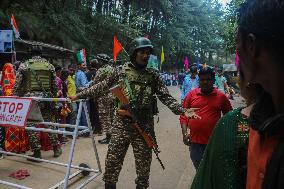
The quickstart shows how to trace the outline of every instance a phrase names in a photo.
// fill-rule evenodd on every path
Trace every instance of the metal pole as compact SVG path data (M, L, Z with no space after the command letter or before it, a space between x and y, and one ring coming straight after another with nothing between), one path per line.
M41 124L54 126L65 127L75 128L76 126L75 125L67 124L56 123L50 122L41 122L36 124ZM81 129L85 129L89 127L86 126L78 126L79 130L81 127Z
M47 163L53 164L61 166L63 166L67 167L68 165L69 164L59 163L61 162L52 161L44 159L36 158L29 156L21 154L14 153L0 150L0 153L6 154L19 157L27 158L40 161ZM72 168L88 171L93 172L98 172L100 171L88 168L77 166L71 165L71 169Z
M64 131L49 129L42 128L30 127L26 127L25 130L36 131L40 132L39 131L51 133L62 134L73 135L73 133L68 131Z
M60 134L73 135L73 132L67 131L63 131L50 129L42 128L30 127L26 127L25 130L38 131L53 133ZM89 131L89 128L86 128L80 131L80 132L84 133Z
M68 180L78 175L83 171L93 172L96 173L78 187L76 188L82 188L102 173L101 167L97 150L93 133L92 132L91 123L90 121L86 103L86 100L81 99L77 101L81 103L79 105L79 109L76 120L76 125L64 124L55 123L49 122L43 122L40 124L58 126L75 128L73 132L56 130L43 128L30 127L26 127L25 130L40 131L52 133L63 134L73 135L72 143L70 149L69 160L67 164L62 163L28 156L0 150L0 153L22 157L40 161L48 163L67 167L67 169L64 180L61 181L52 187L51 189L57 188L64 183L63 189L67 189L68 185ZM85 132L90 132L91 137L94 150L99 170L96 170L89 168L77 166L72 165L74 150L78 133L83 133ZM51 98L29 97L35 101L56 102L70 102L70 99L58 98ZM83 108L86 115L87 121L88 126L79 126L79 124ZM22 189L31 189L31 188L15 184L0 180L0 184L6 185ZM73 168L81 170L70 175L70 169ZM81 130L80 132L77 130Z
M64 183L64 189L66 189L68 186L68 179L70 174L70 170L73 158L75 144L77 136L79 123L80 121L82 110L82 102L83 104L82 100L79 104L79 108L76 120L76 125L73 135L72 144L70 150L69 159L66 173Z
M82 188L90 182L95 178L99 176L101 173L98 173L92 176L83 183L77 187L75 188L77 189L81 189Z
M102 172L99 158L97 150L95 141L95 137L92 131L91 124L89 116L87 109L86 102L83 103L83 104L85 112L86 118L87 118L87 122L90 132L90 134L94 150L95 153L98 166L100 172Z
M48 102L71 102L71 100L66 98L48 98L34 97L24 97L27 98L37 101ZM81 101L80 99L79 101Z
M53 186L48 189L56 189L64 183L64 180L63 180L59 182ZM82 173L82 171L78 171L76 172L71 175L70 175L68 179L70 180L81 173Z
M10 186L21 189L33 189L31 188L20 185L8 182L0 180L0 184L1 184L5 185Z

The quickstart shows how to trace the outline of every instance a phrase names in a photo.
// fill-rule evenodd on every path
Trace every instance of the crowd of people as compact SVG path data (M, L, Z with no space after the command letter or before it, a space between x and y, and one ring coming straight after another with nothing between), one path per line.
M236 63L239 74L238 84L241 94L246 101L246 106L238 108L233 110L229 98L232 91L229 87L221 69L215 70L209 67L197 68L195 64L191 65L186 72L182 82L176 74L160 74L154 70L146 68L150 54L154 51L150 40L144 37L137 38L132 42L133 47L130 53L130 61L119 67L108 64L110 60L107 55L99 55L91 61L91 65L100 65L99 69L86 71L86 65L80 61L77 66L71 65L68 71L58 67L54 67L38 55L19 65L16 82L12 83L16 76L7 76L11 71L3 71L2 82L3 95L55 97L68 97L73 103L66 105L62 104L61 109L54 112L66 112L61 114L60 121L70 123L75 120L71 113L76 113L76 100L82 98L91 98L87 106L91 109L100 111L98 120L104 120L102 125L106 137L101 143L109 143L108 148L103 179L106 189L116 189L116 185L129 145L133 147L137 177L135 181L137 189L145 189L149 187L149 177L152 158L152 152L156 144L153 116L157 113L157 98L175 114L180 116L180 125L184 144L189 146L189 155L197 172L190 187L192 189L220 189L224 188L269 189L284 189L284 131L283 127L284 117L284 95L283 58L282 47L284 28L282 23L284 19L284 0L246 0L239 9L238 22L238 28L236 34L236 41L238 61ZM28 132L28 142L33 152L33 157L40 157L40 147L37 136L32 132ZM169 94L167 86L174 85L181 84L181 104ZM61 155L62 151L56 135L48 135L53 148L55 158ZM55 108L43 102L39 107L48 111L43 115L46 120L55 121L56 117L50 112ZM11 128L4 129L0 127L1 142L9 137L6 132ZM120 96L114 97L109 91L120 90ZM12 71L14 65L8 64L4 68ZM17 130L19 136L25 136L25 131ZM81 124L86 123L86 116L82 115ZM33 77L31 76L49 75L47 80L42 79L47 77ZM92 132L96 132L96 123L95 125ZM94 111L90 110L91 115L95 115Z
M239 83L241 94L246 100L246 107L233 110L224 115L218 122L213 131L206 147L195 176L190 188L195 189L245 188L248 189L279 189L284 188L283 173L284 154L283 111L284 104L283 79L283 57L282 48L284 29L282 23L284 19L284 0L247 0L242 3L238 12L238 27L236 33L236 43L237 65L239 72Z
M198 73L201 68L203 69L204 68L196 65L198 64L194 63L190 65L188 69L179 73L170 73L164 72L160 73L161 78L164 83L168 86L175 86L179 85L180 86L181 94L180 98L182 103L185 97L191 90L199 87L199 78ZM215 74L214 77L214 87L218 89L225 94L228 98L232 100L234 99L235 91L233 87L229 86L227 79L224 75L223 73L223 69L218 67L219 68L213 69L213 70Z
M102 79L103 71L108 69L111 64L111 60L109 56L105 54L98 54L91 60L88 66L83 62L76 64L69 65L67 69L57 65L52 65L45 59L41 57L41 46L33 45L30 51L30 58L23 62L18 62L13 65L7 61L3 67L1 78L1 96L36 97L67 98L74 95ZM0 149L17 153L24 153L30 150L34 153L30 157L41 158L41 150L54 150L54 157L59 157L62 153L61 145L68 141L68 136L48 133L29 131L20 128L10 127L0 127ZM100 134L105 133L106 137L98 142L102 144L108 144L110 139L109 134L109 127L111 124L112 115L111 114L112 107L107 98L99 99L87 99L88 110L93 113L89 115L93 130L92 132ZM44 121L63 123L75 125L76 121L78 107L78 103L74 102L70 103L61 103L53 104L46 102L38 102ZM82 113L79 125L87 126L87 121L84 111ZM37 124L28 119L27 127L44 127L44 125ZM73 129L67 128L60 128L60 130L66 130L71 131ZM87 137L90 133L85 133L81 136ZM41 162L37 160L27 158L30 161ZM49 126L54 129L59 128Z

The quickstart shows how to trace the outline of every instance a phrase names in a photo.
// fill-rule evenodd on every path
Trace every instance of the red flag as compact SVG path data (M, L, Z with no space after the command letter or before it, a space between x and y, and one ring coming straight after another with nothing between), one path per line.
M187 56L184 61L185 70L187 71L189 67L189 61Z
M113 53L113 58L115 62L117 60L117 56L122 49L122 45L121 44L116 37L117 36L114 36L114 40Z
M237 68L237 70L240 70L240 61L239 56L237 50L236 51L235 64Z
M11 23L13 30L15 34L15 37L18 38L20 37L20 35L18 27L16 23L16 21L13 14L12 13L11 19Z

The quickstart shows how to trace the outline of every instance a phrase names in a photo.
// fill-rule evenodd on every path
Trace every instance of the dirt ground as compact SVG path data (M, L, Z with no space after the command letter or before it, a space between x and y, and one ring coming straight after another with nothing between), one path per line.
M178 116L174 115L168 108L159 102L159 118L155 117L155 121L159 120L155 127L158 142L161 152L160 157L166 167L163 171L154 155L151 168L150 183L150 189L186 189L191 183L195 173L194 168L189 157L189 149L183 144L182 139L181 130L179 124ZM33 188L42 189L50 187L64 178L66 168L59 166L46 163L32 163L25 160L27 159L10 156L5 156L5 158L0 160L0 179L6 181L11 182ZM92 147L91 138L79 138L77 141L74 156L74 164L87 163L94 169L98 169ZM117 189L134 189L135 185L134 181L136 176L134 160L132 148L130 147L125 158L124 164L117 185ZM30 174L30 176L22 180L17 180L8 176L11 173L20 169L27 169ZM87 189L104 189L104 184L101 175L86 186ZM107 150L107 145L97 144L100 162L103 170L104 170L104 162ZM71 140L63 146L63 155L56 160L58 161L67 163L68 159ZM72 179L70 188L76 188L79 182L86 178L81 176ZM170 93L178 99L180 94L178 87L169 87ZM234 107L238 107L244 104L243 100L237 96L232 103ZM51 160L55 160L52 156L53 152L49 151L47 152L43 152L43 158ZM0 189L12 188L0 184ZM102 138L102 136L95 136L96 141Z

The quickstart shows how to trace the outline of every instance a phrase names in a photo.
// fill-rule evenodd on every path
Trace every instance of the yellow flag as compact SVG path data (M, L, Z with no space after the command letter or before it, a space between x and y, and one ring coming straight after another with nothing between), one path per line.
M164 54L163 46L162 45L161 58L161 65L163 63L165 59Z

